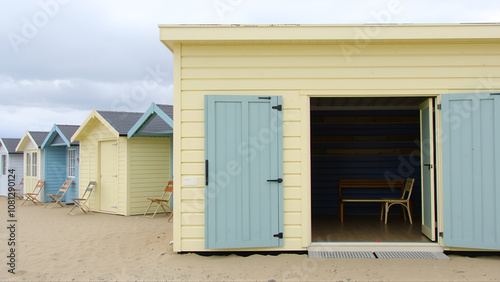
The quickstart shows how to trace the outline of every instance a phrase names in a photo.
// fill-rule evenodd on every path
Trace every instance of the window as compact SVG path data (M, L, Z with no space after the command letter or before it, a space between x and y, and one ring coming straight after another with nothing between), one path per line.
M2 155L1 162L1 170L3 175L6 175L6 155Z
M68 177L73 177L74 179L76 172L76 150L74 149L69 149L68 152L68 172L67 170Z
M25 172L26 170L26 176L31 176L31 153L27 153L26 156L26 167Z
M32 175L30 176L37 176L37 154L38 153L34 152L32 154Z

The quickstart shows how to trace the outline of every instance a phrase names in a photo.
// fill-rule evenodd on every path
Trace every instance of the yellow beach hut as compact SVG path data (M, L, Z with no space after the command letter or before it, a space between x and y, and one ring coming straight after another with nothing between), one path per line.
M177 181L174 205L179 209L174 215L174 250L178 252L230 250L237 251L275 251L354 250L371 252L385 250L500 250L500 220L498 209L500 194L500 38L500 24L409 24L405 25L251 25L160 25L160 40L174 55L174 168L174 177ZM344 224L339 217L339 204L344 197L377 199L400 196L401 192L388 184L401 183L407 178L416 178L411 199L413 225L398 213L390 214L387 225L380 221L380 203L346 203ZM369 183L362 187L348 187L338 183L361 182ZM386 182L386 187L372 188L381 181Z
M49 132L39 131L26 131L24 135L21 139L16 148L16 151L23 151L24 175L24 193L29 193L33 191L38 181L43 179L44 173L44 151L41 147ZM44 198L43 189L38 196L38 200L43 202Z
M71 142L80 141L79 186L80 194L83 194L89 181L97 181L96 189L89 202L91 210L128 216L129 215L143 214L149 203L146 199L164 188L170 177L170 138L140 137L127 138L128 133L144 113L103 111L92 110L92 112L71 138ZM161 120L153 119L142 131L146 133L173 131L171 127Z

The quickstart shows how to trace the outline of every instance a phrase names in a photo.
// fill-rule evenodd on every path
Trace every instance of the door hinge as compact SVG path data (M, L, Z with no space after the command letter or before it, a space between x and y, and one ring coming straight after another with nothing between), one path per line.
M258 99L271 100L271 97L258 97Z
M442 106L441 108L441 104L437 104L437 109L440 110L441 110Z
M444 237L444 233L443 232L439 232L439 237L443 238Z
M276 105L278 106L273 106L272 109L277 109L278 111L282 111L282 105Z
M277 234L272 235L274 236L272 237L276 237L280 239L283 239L283 233L281 232Z

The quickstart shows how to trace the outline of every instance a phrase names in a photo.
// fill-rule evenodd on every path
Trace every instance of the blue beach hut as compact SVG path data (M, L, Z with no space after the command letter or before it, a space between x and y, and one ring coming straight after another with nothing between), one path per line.
M56 194L65 180L73 180L74 182L63 198L63 202L68 202L70 198L78 198L78 190L79 154L79 141L70 142L71 137L79 127L78 125L57 125L55 124L47 136L41 147L45 151L44 164L45 169L44 172L45 186L44 197L45 201L49 201L51 199L45 195L48 194Z

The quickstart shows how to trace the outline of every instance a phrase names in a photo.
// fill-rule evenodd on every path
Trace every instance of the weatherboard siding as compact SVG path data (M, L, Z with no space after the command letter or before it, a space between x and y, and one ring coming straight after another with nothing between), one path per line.
M117 214L130 215L129 210L129 205L128 198L129 188L128 186L129 182L127 170L128 162L128 139L124 136L120 136L118 139L118 148L117 152L118 162L118 201Z
M310 205L309 192L302 189L310 189L309 178L308 142L309 122L309 99L306 95L324 96L341 95L397 95L402 93L420 95L455 93L493 88L492 83L500 78L500 73L494 71L500 66L500 43L484 44L368 44L356 45L330 44L312 45L275 44L263 45L253 42L247 45L226 45L176 44L174 52L175 91L176 116L182 116L175 124L174 130L180 145L175 147L174 164L176 177L195 177L199 180L195 186L181 185L180 199L176 198L175 202L181 204L174 220L174 251L204 251L204 210L204 95L283 95L284 117L284 229L285 246L277 250L305 250L310 242Z
M128 140L129 144L129 171L128 171L130 187L129 195L130 201L129 205L130 211L130 215L143 214L150 202L146 198L160 198L170 178L170 138L157 138L133 137Z
M23 154L9 154L2 145L0 148L0 155L6 155L6 173L4 176L0 171L0 184L2 193L1 196L8 196L8 187L9 189L8 183L9 174L10 174L9 170L13 169L15 177L15 188L17 188L22 178L24 177Z

